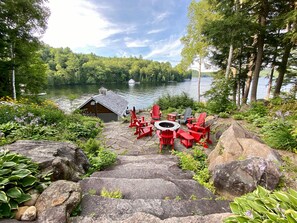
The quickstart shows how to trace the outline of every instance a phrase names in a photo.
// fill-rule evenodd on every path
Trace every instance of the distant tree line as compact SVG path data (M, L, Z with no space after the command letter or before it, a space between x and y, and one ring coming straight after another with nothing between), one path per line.
M191 78L191 71L181 71L176 68L173 68L169 62L160 62L142 59L141 56L139 58L135 57L124 58L112 57L113 58L97 56L93 54L78 54L73 52L68 48L53 48L48 46L44 46L41 51L41 58L47 65L47 69L48 85L52 86L59 85L91 84L111 82L123 82L127 83L130 79L134 79L137 82L157 82L182 81L186 78Z

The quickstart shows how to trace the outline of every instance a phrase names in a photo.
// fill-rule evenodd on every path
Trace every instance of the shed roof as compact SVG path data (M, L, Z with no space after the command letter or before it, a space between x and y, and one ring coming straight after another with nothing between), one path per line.
M91 97L79 107L79 109L86 105L87 104L91 101L94 100L95 102L100 104L107 108L116 114L120 116L123 116L126 111L128 104L128 102L121 96L117 94L112 91L108 90L102 94L102 93L98 95L95 95Z

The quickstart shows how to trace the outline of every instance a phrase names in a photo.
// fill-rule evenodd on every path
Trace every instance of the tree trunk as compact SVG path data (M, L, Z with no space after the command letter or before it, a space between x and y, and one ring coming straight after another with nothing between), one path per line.
M11 46L11 53L12 69L12 91L13 99L16 100L16 94L15 79L15 72L14 57L14 48L12 44Z
M245 104L247 103L248 96L249 94L250 86L251 84L253 71L255 59L255 53L252 53L249 60L248 68L247 79L246 77L245 87L242 99L242 103ZM257 41L257 37L254 37L254 41L253 46Z
M233 53L233 45L231 44L229 48L229 52L227 66L225 76L226 79L228 79L231 66Z
M251 102L255 102L257 99L257 90L259 77L261 68L263 55L264 51L264 42L265 35L264 31L259 31L258 41L257 46L257 53L255 66L252 84L251 97ZM265 28L266 24L266 20L268 12L268 2L269 1L265 0L262 3L262 4L260 12L260 17L259 21L260 27Z
M266 100L269 100L272 86L273 78L274 74L275 64L273 64L272 67L270 74L269 79L267 90Z
M198 102L200 102L200 90L201 76L201 72L202 60L200 56L199 61L198 76Z
M274 93L274 97L275 97L279 96L281 88L286 71L287 64L289 56L290 56L290 52L292 47L292 43L288 43L285 47L284 52L281 63L280 62L279 69L279 74L277 79Z

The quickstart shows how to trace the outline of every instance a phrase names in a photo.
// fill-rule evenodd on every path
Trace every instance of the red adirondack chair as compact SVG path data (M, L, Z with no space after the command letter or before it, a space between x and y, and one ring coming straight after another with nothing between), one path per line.
M189 133L193 136L196 143L202 144L204 148L208 148L208 143L211 144L212 144L212 141L210 139L210 125L204 127L200 126L201 127L196 126L195 129L196 130L188 130Z
M160 152L162 152L162 149L163 145L170 145L172 146L172 150L174 150L174 141L176 137L176 133L175 131L167 130L163 131L157 130L157 134L159 138L160 142Z
M154 124L154 122L161 119L162 111L161 113L159 105L155 104L156 105L153 105L151 112L150 110L151 120L151 124Z
M132 127L136 127L136 124L139 120L140 122L142 118L143 117L139 118L136 116L136 112L134 108L132 109L134 110L130 110L130 123L129 127L131 128Z
M187 124L186 124L188 128L188 129L196 131L197 126L198 127L202 127L205 126L205 121L207 114L208 113L204 112L200 114L198 118L189 118ZM194 122L192 121L196 120L196 122Z
M148 124L148 123L144 121L144 118L140 119L142 120L136 122L136 132L133 134L138 135L137 138L138 139L139 139L145 136L152 136L153 128L153 126Z

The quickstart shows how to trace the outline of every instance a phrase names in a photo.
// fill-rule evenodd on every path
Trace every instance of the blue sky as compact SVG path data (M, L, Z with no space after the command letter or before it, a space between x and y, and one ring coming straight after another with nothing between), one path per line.
M169 61L173 66L180 62L182 45L180 39L186 32L186 27L188 22L187 15L187 8L192 0L49 0L48 5L51 11L51 15L48 22L48 28L42 39L46 43L53 47L70 47L75 53L94 53L97 55L111 57L115 56L120 57L138 56L142 55L143 58L162 62Z

